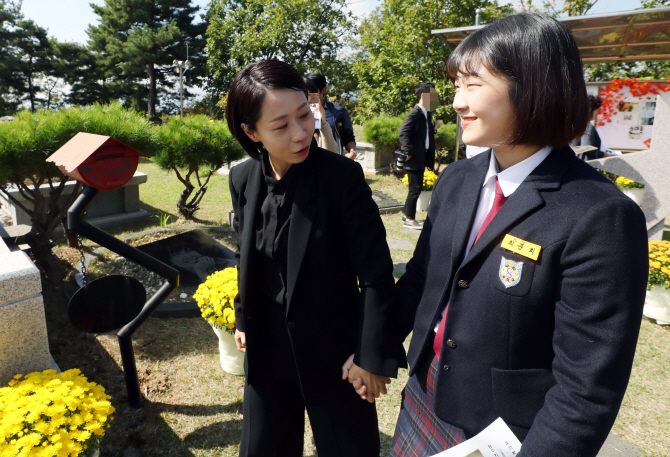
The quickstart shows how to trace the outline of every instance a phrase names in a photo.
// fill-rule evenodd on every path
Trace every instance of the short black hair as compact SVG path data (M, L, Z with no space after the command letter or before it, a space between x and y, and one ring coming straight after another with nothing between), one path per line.
M325 76L320 72L319 71L315 71L307 74L305 77L306 81L308 79L314 82L316 85L319 91L323 90L327 85L327 81Z
M303 79L294 67L277 59L265 59L253 64L248 65L237 74L231 86L228 94L225 114L228 127L232 134L253 160L260 160L261 156L260 149L261 144L255 142L248 137L241 126L244 122L248 130L254 130L257 122L261 115L261 107L267 90L282 89L290 89L303 92L307 98L307 88Z
M306 77L305 76L304 81L308 91L308 93L318 93L319 91L318 87L315 82L311 79L310 79Z
M602 106L602 100L599 96L588 95L589 114L591 115L598 109Z
M471 34L458 45L447 61L446 70L452 82L459 76L476 76L483 65L491 74L506 78L509 83L509 95L515 110L515 124L509 144L561 147L567 145L574 139L582 135L588 123L587 96L580 54L576 43L571 33L563 24L548 16L536 13L519 13L499 20Z
M415 93L418 99L420 100L423 93L430 93L430 88L435 89L435 84L431 83L421 83L415 88Z

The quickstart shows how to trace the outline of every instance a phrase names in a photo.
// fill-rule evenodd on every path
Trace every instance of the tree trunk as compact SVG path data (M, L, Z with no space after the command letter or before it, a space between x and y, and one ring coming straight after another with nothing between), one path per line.
M31 112L35 112L34 94L34 90L32 82L32 71L29 70L28 75L29 96L31 108ZM29 63L30 61L30 68L32 68L32 58L31 56Z
M150 118L156 116L156 78L155 69L153 64L147 64L147 71L149 76L150 82L148 104L148 114Z
M193 215L198 208L193 208L187 203L189 198L194 190L194 186L189 182L187 182L184 189L181 194L179 199L177 203L177 209L179 214L187 220L193 220Z

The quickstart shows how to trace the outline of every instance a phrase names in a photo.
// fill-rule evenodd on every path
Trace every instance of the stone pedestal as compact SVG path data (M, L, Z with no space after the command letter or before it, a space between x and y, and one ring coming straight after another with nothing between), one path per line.
M47 336L47 332L39 271L27 255L21 251L11 252L4 243L0 240L0 386L6 386L14 375L46 370L52 367Z
M365 174L369 174L373 175L380 174L386 174L390 172L390 168L393 158L393 150L380 151L376 151L373 144L362 142L357 142L356 148L358 152L365 152L365 157L361 160L357 160L361 165Z
M127 184L120 188L110 191L102 191L87 211L87 222L102 228L143 219L149 216L148 212L140 209L139 185L147 181L147 175L137 171ZM13 225L31 225L30 217L22 209L15 206L4 194L0 193L0 204L5 212L9 214ZM32 203L24 198L16 188L9 187L7 192L28 208L32 208ZM66 184L60 199L65 200L74 190L76 182L70 179ZM40 186L41 193L46 197L49 192L49 184Z
M665 219L670 213L670 93L666 92L657 97L654 127L650 149L645 151L637 152L590 161L588 163L597 168L635 181L644 184L644 198L641 208L646 218L649 239L661 240Z

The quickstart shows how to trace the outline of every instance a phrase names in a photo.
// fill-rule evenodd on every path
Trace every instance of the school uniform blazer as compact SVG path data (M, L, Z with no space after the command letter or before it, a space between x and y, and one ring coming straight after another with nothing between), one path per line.
M398 322L404 336L414 329L408 359L413 375L420 360L430 360L435 326L445 305L449 304L437 381L435 411L439 418L463 429L469 438L501 416L523 443L519 456L595 457L615 419L629 379L639 330L648 272L647 232L644 217L638 206L593 168L577 158L570 148L554 149L509 198L464 260L464 253L492 151L450 165L440 176L434 189L426 221L414 254L397 286L401 304ZM542 247L536 261L500 247L506 233ZM508 288L499 277L503 258L522 263L518 284Z
M433 168L435 159L435 139L434 124L430 112L428 112L429 140L429 148L426 149L425 144L427 129L426 117L418 106L415 105L409 112L407 117L402 122L398 135L402 150L412 158L404 162L404 168L408 170L422 170L426 167Z
M350 355L356 353L355 363L374 374L396 377L399 364L405 366L404 350L398 339L391 308L395 302L393 268L384 227L359 163L312 145L296 185L289 229L286 298L287 313L285 322L290 338L304 396L309 403L315 405L337 400L342 392L352 390L350 384L341 378L341 367ZM255 346L262 343L264 336L256 333L255 323L260 312L258 290L263 279L255 276L255 222L261 202L258 197L263 181L261 162L249 160L231 169L229 181L234 211L234 226L238 240L238 294L235 301L236 323L238 330L246 332L247 350L245 364L248 384L264 369L254 359Z

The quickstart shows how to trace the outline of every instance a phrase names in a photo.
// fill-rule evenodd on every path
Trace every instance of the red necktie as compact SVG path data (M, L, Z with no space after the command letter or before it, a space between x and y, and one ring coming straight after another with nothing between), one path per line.
M497 176L496 177L496 181L495 196L493 204L474 240L473 247L476 243L489 224L502 207L509 197L505 197L499 184ZM441 350L449 305L448 303L435 336L433 347L435 353L439 360Z

